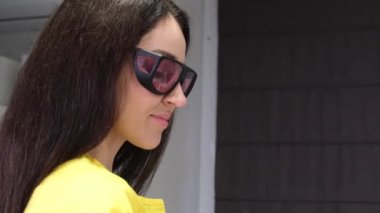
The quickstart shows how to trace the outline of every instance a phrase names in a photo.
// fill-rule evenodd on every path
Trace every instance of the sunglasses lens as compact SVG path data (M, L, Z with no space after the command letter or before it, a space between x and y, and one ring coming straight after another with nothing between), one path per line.
M144 55L137 55L136 62L138 63L136 63L138 70L144 73L145 73L149 74L153 69L155 65L157 59L156 58Z
M195 78L195 74L191 72L187 72L185 76L181 81L181 85L183 92L186 96L189 94L191 89L192 89L192 85Z
M157 54L146 51L138 49L134 56L134 66L137 77L140 83L147 89L154 93L159 94L166 94L170 92L174 87L178 83L180 83L183 92L186 97L189 94L193 86L196 79L197 75L194 71L177 61L161 56ZM182 74L185 68L185 75Z
M175 84L176 84L180 76L182 70L182 66L181 65L177 63L167 59L163 59L158 66L153 78L153 85L159 92L164 93L168 92L173 86Z

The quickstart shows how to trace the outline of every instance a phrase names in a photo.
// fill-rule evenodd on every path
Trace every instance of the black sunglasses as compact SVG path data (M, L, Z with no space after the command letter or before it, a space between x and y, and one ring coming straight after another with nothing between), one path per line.
M196 80L197 76L196 72L182 63L169 57L162 55L158 53L152 52L137 48L134 53L133 57L133 61L135 73L140 84L153 93L161 95L165 95L170 93L174 89L179 82L183 92L186 97L188 96L192 89Z

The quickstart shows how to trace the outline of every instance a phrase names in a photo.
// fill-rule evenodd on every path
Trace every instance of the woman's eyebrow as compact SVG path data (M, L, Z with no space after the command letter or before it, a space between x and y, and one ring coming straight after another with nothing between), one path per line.
M164 50L157 49L152 51L163 55L171 59L178 60L177 57L176 57L172 54Z

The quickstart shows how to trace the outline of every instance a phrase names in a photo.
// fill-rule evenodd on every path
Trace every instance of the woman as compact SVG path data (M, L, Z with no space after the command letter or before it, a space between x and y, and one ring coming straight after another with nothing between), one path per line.
M21 71L0 128L0 212L164 212L163 201L147 199L135 193L143 194L149 185L165 147L169 134L175 108L186 106L187 97L196 79L196 73L183 64L189 43L189 28L186 14L169 0L65 0L51 19L41 34Z

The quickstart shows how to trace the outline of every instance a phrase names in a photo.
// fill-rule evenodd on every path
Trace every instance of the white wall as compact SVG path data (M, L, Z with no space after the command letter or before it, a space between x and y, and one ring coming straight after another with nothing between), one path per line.
M199 75L193 92L190 94L187 107L178 111L176 115L176 119L171 138L165 156L151 187L148 195L155 197L162 197L165 201L168 213L210 213L214 212L214 174L216 130L217 64L217 0L194 0L190 1L182 0L175 0L179 5L187 11L191 19L191 28L192 32L191 45L187 60L187 64L197 71Z

